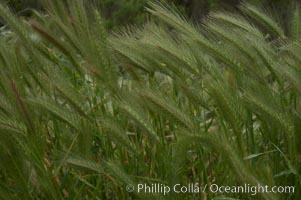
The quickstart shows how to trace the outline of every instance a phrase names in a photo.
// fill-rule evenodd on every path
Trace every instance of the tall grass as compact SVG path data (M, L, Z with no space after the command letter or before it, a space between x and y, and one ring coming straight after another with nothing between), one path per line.
M286 33L274 19L261 9L245 3L240 6L241 14L219 12L213 13L200 25L192 24L175 10L163 3L151 3L148 8L153 17L144 27L125 28L110 35L105 30L99 12L88 13L82 0L69 1L67 9L59 0L48 1L47 14L35 13L35 17L29 21L18 20L4 5L0 6L0 15L7 23L7 28L2 31L0 55L0 157L0 196L5 199L225 199L297 199L300 195L300 128L301 123L300 104L301 81L300 58L300 21L299 6L293 11L290 35ZM227 185L231 186L247 184L294 186L296 192L289 194L260 193L255 196L246 193L224 194L206 192L179 194L172 193L166 196L160 194L130 193L125 190L127 184L160 183L168 185L193 183Z

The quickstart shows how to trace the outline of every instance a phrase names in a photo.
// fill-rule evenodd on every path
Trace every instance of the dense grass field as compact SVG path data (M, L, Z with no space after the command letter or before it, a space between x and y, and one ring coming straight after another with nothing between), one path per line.
M1 28L0 44L0 199L179 199L229 200L238 199L296 200L301 199L301 35L300 9L298 5L292 6L289 19L284 25L280 18L269 13L267 8L256 7L248 3L241 4L238 12L213 12L199 24L194 24L181 15L174 6L158 2L150 3L146 10L152 17L142 26L128 26L110 33L105 30L101 14L95 9L86 7L83 0L68 1L67 7L59 0L51 0L45 8L46 12L35 12L30 19L18 18L4 5L0 5L0 15L6 25ZM234 188L240 186L254 189L237 192ZM266 191L255 190L258 186L267 187Z

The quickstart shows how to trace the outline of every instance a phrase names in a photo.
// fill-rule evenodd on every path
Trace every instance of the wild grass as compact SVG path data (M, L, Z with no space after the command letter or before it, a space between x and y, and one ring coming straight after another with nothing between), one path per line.
M106 32L99 12L88 13L83 0L69 1L67 7L58 0L49 1L44 14L37 13L33 19L25 21L17 18L4 5L0 5L0 16L8 23L2 31L0 57L0 163L0 196L4 199L231 199L298 199L300 195L301 129L300 15L298 5L293 12L290 32L284 31L280 24L261 9L247 3L241 4L241 14L221 12L213 13L200 24L193 24L165 3L151 3L147 10L154 16L142 27L130 27L111 34ZM160 194L129 193L125 191L126 184L159 183L168 185L193 183L227 185L259 184L273 186L295 186L295 192L291 194L259 193L255 197L248 194L216 194L208 192L195 194L170 194L164 197Z

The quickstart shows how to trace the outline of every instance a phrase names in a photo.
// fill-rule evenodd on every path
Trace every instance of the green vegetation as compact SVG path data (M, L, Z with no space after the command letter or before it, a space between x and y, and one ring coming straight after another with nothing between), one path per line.
M4 199L245 199L299 199L301 195L301 134L301 73L300 10L297 5L292 9L285 28L262 8L246 3L239 5L240 14L221 12L211 13L201 25L192 24L172 7L162 3L150 3L147 10L152 17L143 27L128 27L108 35L104 27L106 23L93 8L88 11L82 0L69 1L67 7L59 0L53 0L48 3L46 14L36 14L28 21L16 17L4 6L0 6L0 15L8 25L1 29L0 74L0 197ZM157 193L149 194L125 191L126 185L138 183L161 183L166 185L198 183L202 186L213 184L234 186L243 185L295 186L295 193L261 193L254 196L247 193L222 194L209 192L179 194L171 193L165 196Z

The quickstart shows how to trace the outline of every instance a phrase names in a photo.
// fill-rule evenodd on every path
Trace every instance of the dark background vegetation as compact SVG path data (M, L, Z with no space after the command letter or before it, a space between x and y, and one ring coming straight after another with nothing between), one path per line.
M86 0L89 4L93 2L102 10L102 14L106 19L107 27L111 28L122 25L133 24L141 24L145 20L146 16L144 10L145 7L150 0ZM231 10L236 9L236 7L242 0L166 0L173 3L183 10L187 15L195 21L198 21L209 12L212 10L223 9ZM31 12L30 9L36 9L40 10L42 8L43 0L0 0L5 2L17 13L22 16L29 16ZM299 0L248 0L251 2L258 4L262 4L267 7L271 8L279 13L279 11L285 20L288 16L287 10L293 3L301 1Z

